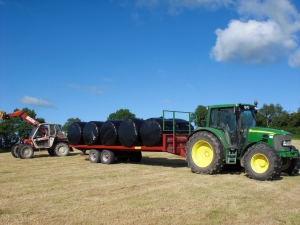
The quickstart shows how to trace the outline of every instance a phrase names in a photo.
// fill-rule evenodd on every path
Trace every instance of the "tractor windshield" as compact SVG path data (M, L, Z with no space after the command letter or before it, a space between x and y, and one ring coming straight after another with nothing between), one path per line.
M241 129L245 131L252 127L255 127L256 123L256 120L255 115L253 111L254 110L242 110L241 113Z

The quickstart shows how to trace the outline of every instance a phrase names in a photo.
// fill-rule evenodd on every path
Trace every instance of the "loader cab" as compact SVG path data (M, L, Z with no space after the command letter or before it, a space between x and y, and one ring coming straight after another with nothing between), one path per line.
M31 139L34 145L37 149L47 148L51 148L52 147L55 140L56 136L61 135L62 132L59 125L55 124L47 123L43 123L35 126L34 127L32 130L30 136L29 134L29 139Z
M248 134L249 128L255 127L256 123L256 105L238 104L230 104L226 105L219 105L211 106L209 111L209 115L208 126L214 128L221 130L223 133L227 143L230 149L234 150L238 150L242 149L246 144L247 146Z

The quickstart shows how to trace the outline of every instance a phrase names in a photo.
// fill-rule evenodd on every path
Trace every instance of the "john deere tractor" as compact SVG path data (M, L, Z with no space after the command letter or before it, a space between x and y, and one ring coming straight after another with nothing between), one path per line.
M297 175L300 168L300 159L299 152L295 147L291 145L291 134L282 130L267 128L256 127L257 100L253 104L237 104L215 105L208 107L208 112L206 116L206 120L201 121L201 127L199 127L189 136L186 148L186 159L192 171L196 173L211 174L215 174L221 171L225 164L234 164L242 166L249 177L258 180L272 180L278 176L283 172L289 175Z

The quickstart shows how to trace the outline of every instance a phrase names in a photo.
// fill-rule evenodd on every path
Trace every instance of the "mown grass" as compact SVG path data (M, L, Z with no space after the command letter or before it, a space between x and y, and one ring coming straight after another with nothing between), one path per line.
M261 182L249 178L241 171L226 170L219 174L210 176L191 173L184 159L167 153L143 153L143 158L140 164L122 163L116 163L111 165L93 164L88 161L88 156L81 156L77 150L67 157L51 157L45 152L36 153L34 159L24 160L13 158L10 153L0 153L0 224L299 224L300 218L300 175L292 177L284 175L274 181Z

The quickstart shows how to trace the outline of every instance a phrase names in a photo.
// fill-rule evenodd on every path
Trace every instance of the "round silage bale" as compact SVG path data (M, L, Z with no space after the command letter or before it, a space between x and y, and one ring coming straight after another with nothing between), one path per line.
M189 133L189 128L191 129L191 133L194 129L194 128L189 122L189 121L182 119L175 119L176 125L176 133Z
M123 120L108 120L102 124L100 131L100 138L103 145L121 145L121 144L118 139L118 129Z
M141 146L142 144L142 142L140 132L140 128L142 125L144 121L145 120L133 118L131 118L124 120L120 125L118 131L118 138L122 145L127 147L136 146Z
M83 133L83 140L86 145L101 145L102 143L100 137L100 130L103 123L104 122L98 121L90 121L84 126Z
M68 129L67 133L67 137L69 142L70 143L74 145L79 145L84 144L83 137L83 131L84 127L86 124L86 122L73 122Z
M161 118L151 118L144 121L141 127L140 132L143 145L148 146L161 146L162 144L162 134L165 133L172 133L171 129L172 131L173 122L170 120L165 119L164 122L166 132L163 131L163 119Z

